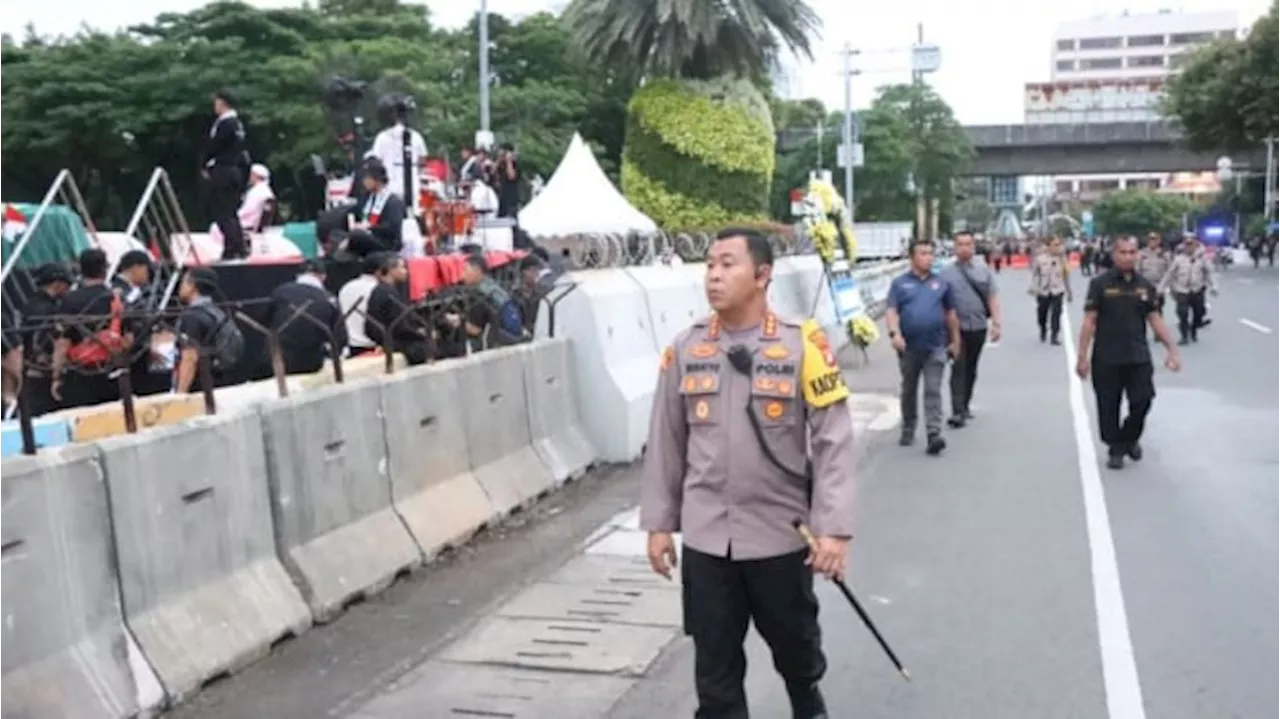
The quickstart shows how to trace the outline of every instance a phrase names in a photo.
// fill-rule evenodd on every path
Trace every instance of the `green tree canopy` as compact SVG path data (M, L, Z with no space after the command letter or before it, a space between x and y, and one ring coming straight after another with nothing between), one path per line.
M856 220L861 221L912 221L915 217L915 197L909 188L909 177L916 185L916 190L927 198L940 200L945 210L954 202L951 189L953 182L971 159L973 150L949 105L928 85L920 83L887 86L880 89L870 108L860 113L861 141L864 147L864 166L855 170ZM778 162L775 178L775 190L771 203L775 217L789 217L788 191L805 186L809 171L816 166L820 154L816 136ZM832 170L835 186L844 193L844 172L835 166L839 131L824 135L821 148L822 166ZM829 115L828 128L838 128L843 119L839 112Z
M253 159L272 167L275 190L292 218L309 215L322 204L322 183L309 170L312 153L340 166L344 161L336 139L342 127L324 106L324 85L334 75L371 84L359 110L366 120L366 135L376 131L376 98L384 92L402 91L414 94L419 110L416 119L433 154L456 158L459 147L471 144L478 120L475 24L450 32L432 25L426 6L394 0L322 0L314 6L265 10L237 2L216 2L187 13L163 13L152 22L115 34L86 31L72 38L4 40L0 61L2 104L3 197L7 200L38 199L59 169L69 168L86 195L92 215L106 227L121 227L137 201L154 166L166 167L192 224L205 222L197 185L199 146L212 118L211 93L226 88L238 98L246 122ZM590 65L559 19L542 13L515 23L491 15L492 122L497 136L519 147L526 172L550 176L575 130L604 151L602 166L616 172L621 151L625 105L636 79Z
M1180 125L1190 147L1205 151L1255 150L1268 137L1275 137L1280 131L1280 117L1277 100L1280 95L1280 61L1277 5L1273 3L1268 14L1256 22L1245 38L1220 40L1195 50L1180 72L1168 79L1164 107L1166 113Z
M1194 209L1192 203L1182 196L1158 193L1150 190L1133 188L1112 192L1103 197L1092 207L1098 232L1107 235L1144 235L1151 232L1166 233L1181 228L1184 216Z

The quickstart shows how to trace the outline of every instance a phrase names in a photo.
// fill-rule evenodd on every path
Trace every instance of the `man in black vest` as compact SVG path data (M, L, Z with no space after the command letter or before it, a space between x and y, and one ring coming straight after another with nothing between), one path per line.
M205 180L210 213L224 238L223 259L243 259L249 256L248 246L237 214L241 193L245 185L249 160L245 142L245 129L237 114L232 97L225 90L214 94L213 105L217 116L210 130L204 155L202 175Z

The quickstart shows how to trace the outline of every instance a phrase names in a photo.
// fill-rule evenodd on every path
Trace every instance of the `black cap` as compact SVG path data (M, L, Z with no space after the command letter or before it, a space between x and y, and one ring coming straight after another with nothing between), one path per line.
M37 287L43 287L57 281L61 281L70 284L72 281L71 273L64 266L54 263L50 263L37 268L34 273L34 282Z

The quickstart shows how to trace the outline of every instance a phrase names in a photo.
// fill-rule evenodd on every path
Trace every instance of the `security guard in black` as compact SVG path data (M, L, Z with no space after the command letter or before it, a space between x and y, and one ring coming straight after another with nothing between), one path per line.
M1166 350L1165 366L1174 371L1180 369L1180 360L1159 312L1157 288L1135 272L1137 249L1134 239L1126 238L1115 242L1112 249L1112 268L1091 280L1085 302L1085 316L1080 336L1077 372L1082 379L1088 376L1091 363L1101 439L1108 448L1108 468L1121 469L1126 457L1136 461L1143 457L1140 441L1155 395L1152 359L1146 332L1148 323ZM1121 399L1127 399L1130 414L1121 420Z

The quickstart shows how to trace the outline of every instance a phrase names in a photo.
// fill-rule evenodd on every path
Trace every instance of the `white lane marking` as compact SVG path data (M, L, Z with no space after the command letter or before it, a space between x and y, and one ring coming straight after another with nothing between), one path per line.
M1239 322L1243 325L1249 328L1264 334L1271 334L1272 332L1271 328L1246 318L1240 318Z
M1076 374L1076 354L1069 313L1064 311L1062 320L1064 349L1069 381L1069 396L1086 517L1087 534L1090 552L1095 607L1106 701L1110 719L1145 719L1145 708L1128 623L1114 545L1090 419L1086 407L1083 383Z

